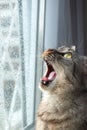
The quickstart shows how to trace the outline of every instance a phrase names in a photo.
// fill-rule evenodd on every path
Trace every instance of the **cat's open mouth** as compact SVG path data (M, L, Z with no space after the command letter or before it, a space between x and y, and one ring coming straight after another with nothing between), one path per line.
M56 73L52 65L46 62L47 66L47 69L44 76L41 78L41 82L43 85L47 85L53 81L56 77Z

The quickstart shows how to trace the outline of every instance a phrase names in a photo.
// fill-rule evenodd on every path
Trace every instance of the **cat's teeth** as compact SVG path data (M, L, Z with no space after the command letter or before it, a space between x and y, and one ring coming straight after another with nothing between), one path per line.
M47 84L45 83L47 82L43 81L44 84Z

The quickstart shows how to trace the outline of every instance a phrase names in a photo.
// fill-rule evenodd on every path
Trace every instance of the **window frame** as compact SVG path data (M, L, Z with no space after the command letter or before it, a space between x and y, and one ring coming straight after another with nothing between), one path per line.
M36 28L36 34L37 32L36 37L36 59L35 64L36 68L35 73L36 71L35 76L35 84L34 88L35 86L34 92L35 90L34 95L35 93L34 98L34 106L33 121L31 125L28 125L26 121L25 121L26 116L26 112L24 108L26 95L25 88L24 89L25 84L25 75L22 74L22 79L24 79L22 82L23 86L23 107L22 105L23 109L23 119L24 119L23 123L27 124L25 125L27 126L22 129L27 130L33 130L35 126L36 115L38 106L41 98L41 93L37 86L38 86L38 83L43 72L43 66L41 58L40 60L39 58L44 49L44 41L45 33L44 35L45 29L45 18L46 4L46 0L41 0L43 1L37 0L38 1L34 0L32 1L36 1L37 3L37 18L36 23L37 21ZM29 19L27 17L25 21L24 18L21 17L23 17L23 13L27 13L26 12L22 12L22 9L25 8L23 7L27 5L27 6L29 5L29 1L31 1L31 0L27 1L29 0L26 0L26 3L25 0L22 0L21 6L21 10L20 8L21 12L20 21L24 21L20 23L21 27L20 27L21 29L24 25L22 24L27 24L28 27L29 25L28 26L29 22L28 24ZM29 31L28 29L27 31L27 37L22 33L25 33L23 29L20 30L22 37L22 52L24 55L24 42L26 39L26 37L28 41L29 39L28 40L29 34L28 30ZM24 72L24 56L23 54L22 61L22 72ZM39 65L41 69L39 71L39 67L38 67ZM25 11L30 11L30 8L29 10L25 9L27 10Z

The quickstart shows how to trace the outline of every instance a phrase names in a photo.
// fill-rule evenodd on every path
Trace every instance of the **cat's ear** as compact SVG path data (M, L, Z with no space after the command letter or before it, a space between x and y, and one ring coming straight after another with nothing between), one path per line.
M76 51L76 46L74 45L72 45L71 48L73 51Z

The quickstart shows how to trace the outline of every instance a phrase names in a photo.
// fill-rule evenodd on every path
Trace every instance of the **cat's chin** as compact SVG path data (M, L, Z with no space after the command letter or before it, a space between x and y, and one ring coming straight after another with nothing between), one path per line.
M44 85L44 84L40 82L39 85L40 90L43 91L49 91L55 86L56 80L56 79L50 82L46 85Z

